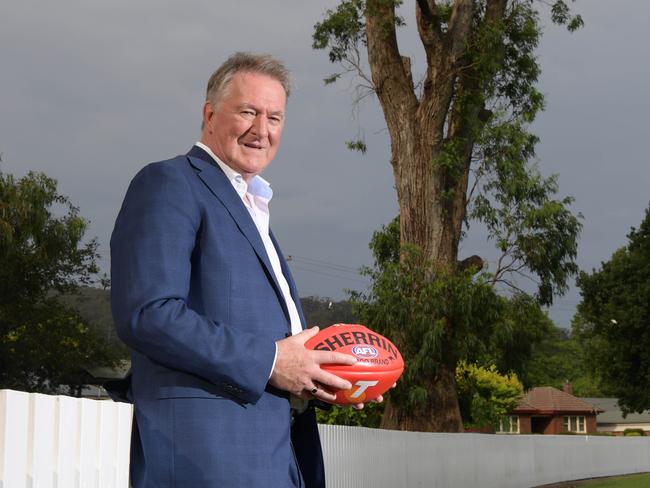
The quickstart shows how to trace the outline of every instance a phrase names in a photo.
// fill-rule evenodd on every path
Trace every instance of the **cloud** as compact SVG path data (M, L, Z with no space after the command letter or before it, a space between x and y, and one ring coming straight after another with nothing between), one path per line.
M0 150L3 154L3 170L20 175L32 168L59 179L60 187L92 222L91 233L99 238L103 254L102 265L107 270L108 242L113 223L130 178L143 164L185 152L199 136L200 115L206 80L213 69L234 50L268 51L285 60L294 73L295 81L282 148L267 174L277 194L272 204L273 226L286 252L353 267L372 262L367 245L373 231L398 213L389 159L389 142L378 106L372 99L363 104L359 121L351 116L349 80L326 88L321 80L336 69L323 52L311 50L312 27L335 2L277 2L137 1L88 2L80 0L52 2L5 2L1 8ZM621 244L630 226L638 224L646 205L650 171L645 159L650 98L649 47L645 22L650 13L650 4L642 0L616 2L617 16L611 16L611 1L595 0L574 4L585 18L586 28L573 34L549 25L539 51L543 72L540 85L549 107L534 126L542 141L539 147L540 167L545 174L560 172L561 193L576 196L575 208L586 216L579 260L583 267L595 266ZM342 290L362 283L296 269L296 277L302 293L342 298ZM403 52L414 57L423 54L412 26L412 3L402 6L408 26L398 32ZM362 132L371 148L365 156L345 150L344 142ZM484 236L476 236L465 244L469 252L488 253ZM571 311L553 317L567 326ZM422 60L414 60L415 71L423 70ZM567 300L577 297L575 289Z

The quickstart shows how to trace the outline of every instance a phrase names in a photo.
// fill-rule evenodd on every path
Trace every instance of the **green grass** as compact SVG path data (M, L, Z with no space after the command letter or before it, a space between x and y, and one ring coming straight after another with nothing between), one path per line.
M579 487L598 488L646 488L650 487L650 474L642 474L640 475L634 475L612 478L604 480L596 480L580 484Z

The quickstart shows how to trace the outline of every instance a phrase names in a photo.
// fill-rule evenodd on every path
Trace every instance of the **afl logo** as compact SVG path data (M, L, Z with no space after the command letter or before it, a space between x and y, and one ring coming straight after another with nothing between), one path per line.
M372 346L364 345L365 346L357 345L352 348L352 354L358 357L363 358L373 358L378 355L378 351Z

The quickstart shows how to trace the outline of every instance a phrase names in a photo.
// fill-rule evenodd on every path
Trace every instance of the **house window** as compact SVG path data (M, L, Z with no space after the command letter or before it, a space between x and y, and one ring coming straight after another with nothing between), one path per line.
M563 431L565 432L586 433L586 423L585 416L564 416L563 421Z
M498 426L497 433L510 434L517 434L520 432L519 423L519 417L515 415L511 416L506 416L501 418Z

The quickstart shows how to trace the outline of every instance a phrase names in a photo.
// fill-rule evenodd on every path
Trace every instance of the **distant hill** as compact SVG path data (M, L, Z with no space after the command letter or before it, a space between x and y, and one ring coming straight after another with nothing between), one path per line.
M73 308L84 318L100 337L103 337L113 344L118 345L126 350L117 336L113 323L110 305L110 290L82 286L76 294L68 294L61 296L61 301ZM300 299L308 326L316 325L323 327L336 323L356 323L350 303L346 301L335 301L325 298L311 296Z

